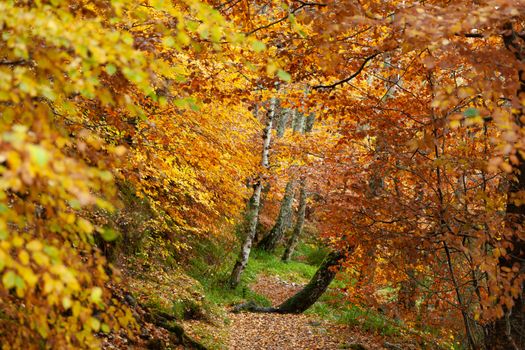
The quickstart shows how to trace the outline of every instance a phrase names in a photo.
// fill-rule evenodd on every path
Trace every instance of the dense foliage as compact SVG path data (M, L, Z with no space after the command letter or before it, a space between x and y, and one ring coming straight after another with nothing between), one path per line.
M130 245L148 235L170 257L188 248L189 238L227 235L251 213L250 189L259 187L254 230L270 230L277 220L279 235L292 227L293 208L298 207L295 242L301 237L305 216L311 233L336 251L345 252L346 293L352 302L373 305L388 303L393 313L418 327L431 326L441 329L443 335L465 334L465 346L501 349L523 346L524 221L525 213L525 118L524 114L525 68L524 2L520 0L398 1L297 0L253 1L95 1L5 1L0 3L0 290L0 339L3 347L97 348L97 334L123 329L136 333L137 325L130 309L117 296L119 271L108 262L108 249L117 239ZM130 208L123 192L146 201L151 215L138 222L124 212ZM394 289L395 303L377 291Z

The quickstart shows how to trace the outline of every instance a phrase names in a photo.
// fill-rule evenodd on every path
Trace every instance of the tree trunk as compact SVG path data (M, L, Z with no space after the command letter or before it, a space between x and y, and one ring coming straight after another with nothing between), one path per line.
M414 268L410 268L406 270L406 274L408 278L400 283L400 288L398 294L398 299L397 301L398 305L406 311L414 311L416 307L416 302L417 284L415 272Z
M300 112L296 110L294 110L292 116L293 120L292 121L292 128L294 132L300 132L300 133L304 132L305 120L304 115Z
M294 195L294 180L289 180L286 186L285 193L283 198L281 204L280 210L278 216L274 225L270 232L261 240L258 246L259 248L269 252L273 252L277 246L278 242L280 241L284 234L285 229L289 226L286 221L289 220L292 209L292 203Z
M263 186L262 175L259 175L250 204L250 207L248 217L249 222L248 227L248 231L243 242L239 256L233 268L229 283L232 288L234 288L239 284L241 275L245 268L246 268L251 250L253 239L255 235L257 226L260 206L261 191ZM275 113L276 99L272 98L270 102L270 106L268 112L268 117L263 137L263 147L261 165L267 169L269 165L269 152L271 137L272 125Z
M513 233L509 240L512 245L510 251L499 259L499 267L503 276L507 275L502 269L510 270L514 267L518 267L518 272L512 277L511 282L519 287L521 293L514 300L514 306L504 308L505 315L488 326L486 341L487 348L492 350L515 349L525 349L525 307L523 297L523 279L525 256L525 238L524 233L525 211L524 197L525 185L525 160L517 149L516 154L518 161L511 176L509 186L506 213L506 223ZM511 51L520 63L525 62L525 37L518 35L513 29L512 24L508 23L504 29L503 40L507 49ZM516 94L517 101L522 101L525 94L525 71L519 68L518 75L520 86ZM525 112L522 107L517 109L514 116L517 124L522 128L524 127L523 119Z
M290 113L290 109L284 108L281 111L279 119L276 128L276 137L279 138L283 137L285 132L289 117Z
M278 308L277 313L302 313L312 306L326 290L336 275L342 261L345 256L345 251L332 251L325 259L308 284L300 291L282 303Z
M312 131L314 125L315 119L315 115L316 114L312 113L307 116L305 121L304 132L307 133Z
M302 233L303 228L305 220L306 206L307 196L305 180L303 177L300 182L300 193L299 206L296 223L292 235L289 240L282 258L283 262L289 262L297 244Z
M336 275L346 254L347 249L340 251L333 251L327 256L310 281L303 289L285 301L277 308L271 307L262 307L252 302L241 304L234 307L234 312L247 311L265 313L278 313L285 314L289 313L298 314L304 312L314 304L324 293Z
M520 269L516 276L513 276L512 281L519 284L520 290L520 295L514 300L514 304L510 309L505 307L505 315L488 326L486 343L487 349L495 350L512 349L518 350L525 349L525 306L523 298L523 282L521 274L523 274L525 257L525 241L523 237L525 217L525 205L518 205L515 200L517 198L523 199L525 188L525 160L518 154L519 166L515 168L514 177L510 182L508 193L508 200L506 212L507 216L506 222L514 232L510 241L513 247L511 251L504 257L500 257L499 266L500 270L504 267L511 270L513 266L518 266Z
M279 214L275 224L272 229L259 243L258 247L266 251L271 252L275 251L278 243L283 236L285 231L291 226L292 208L292 203L294 194L293 187L293 179L287 183L284 197L282 201ZM312 114L306 118L303 114L296 110L292 110L292 127L294 132L305 133L306 128L311 129L313 127L314 115ZM301 225L301 231L302 229L302 223Z

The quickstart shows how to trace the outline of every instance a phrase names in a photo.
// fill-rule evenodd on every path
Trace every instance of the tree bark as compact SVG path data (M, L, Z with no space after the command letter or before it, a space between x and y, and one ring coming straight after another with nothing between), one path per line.
M294 110L292 114L292 128L294 132L300 132L300 133L304 132L305 120L304 115L300 112L296 110Z
M504 267L511 270L514 266L519 266L519 272L512 279L512 283L520 283L520 294L514 301L514 305L510 308L504 307L505 315L488 326L487 331L486 343L487 349L496 350L513 349L518 350L525 349L525 307L523 295L523 286L522 275L524 272L525 250L524 229L523 225L525 221L525 205L518 205L514 199L519 198L523 199L525 188L525 160L518 153L519 165L515 168L513 176L510 182L508 193L508 200L506 212L507 217L506 221L508 225L514 232L510 240L513 249L504 257L500 257L499 262L499 266L500 270Z
M305 311L315 303L322 295L326 290L336 275L343 259L346 255L345 251L332 251L325 259L308 284L300 291L282 303L278 308L278 313L301 313Z
M259 174L250 203L250 207L248 217L248 231L243 242L239 256L232 271L229 282L231 288L235 288L239 284L242 273L246 267L252 247L252 243L255 235L258 221L261 194L263 183L262 175ZM269 164L269 151L271 139L271 134L273 121L275 114L276 102L276 98L271 98L267 121L263 136L263 147L261 164L264 168L268 168Z
M511 282L518 285L521 293L514 300L514 306L504 308L504 316L489 325L485 342L488 349L500 350L507 349L525 349L525 306L523 298L523 278L525 259L525 238L524 233L525 211L525 205L523 201L525 194L525 160L518 150L516 154L518 161L511 175L508 193L506 212L506 224L514 232L508 240L511 245L510 251L499 259L500 272L504 275L502 268L511 269L518 266L518 271ZM504 29L503 40L507 49L512 52L517 60L521 63L525 63L525 36L514 31L512 24L508 23ZM518 69L518 76L520 85L516 94L517 101L522 101L525 94L525 71ZM517 124L521 129L525 126L523 120L525 113L523 107L517 109L514 116Z
M312 306L324 293L336 275L346 254L346 250L332 252L327 256L310 281L303 289L285 301L277 308L271 307L262 307L252 302L245 303L234 307L234 312L245 311L268 313L278 313L285 314L289 313L296 314L302 313Z
M258 246L259 248L269 252L273 252L277 246L278 242L280 241L284 234L284 232L289 225L287 224L287 220L289 220L292 209L292 203L294 195L294 183L293 179L288 181L286 187L284 196L282 200L280 210L278 216L274 225L270 232L260 241Z
M284 197L282 201L279 214L275 224L272 229L259 243L258 247L269 252L274 252L285 231L291 226L292 208L292 203L294 194L293 183L293 179L287 183ZM308 117L296 110L292 110L291 114L292 116L292 127L294 132L304 133L308 130L311 131L315 119L314 114L310 114ZM292 236L298 238L302 230L302 226L304 223L304 214L300 228L301 229L297 235L292 234ZM288 242L287 248L291 245Z
M279 138L283 137L285 132L289 117L290 113L291 113L290 109L284 108L281 111L279 119L276 128L276 137Z
M315 120L315 115L314 113L310 113L306 118L305 122L304 131L306 133L311 132L313 128Z
M294 230L289 240L283 255L281 259L285 262L289 262L294 251L299 241L300 236L301 236L305 220L306 206L307 196L305 179L303 178L300 182L300 190L299 206L296 223Z

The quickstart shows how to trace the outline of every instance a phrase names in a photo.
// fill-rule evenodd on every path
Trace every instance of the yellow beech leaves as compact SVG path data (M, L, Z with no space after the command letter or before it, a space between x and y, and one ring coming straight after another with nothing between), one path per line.
M132 332L136 326L130 310L107 287L119 279L102 252L125 235L147 235L150 244L162 248L164 257L186 247L188 235L225 235L244 211L255 177L279 185L294 177L306 179L311 195L307 218L333 249L356 248L345 264L357 282L349 287L353 300L385 301L374 292L388 287L401 293L406 317L457 330L497 323L502 316L514 316L523 288L523 243L525 136L523 105L524 2L511 0L463 1L256 1L56 0L50 1L4 1L0 3L0 340L4 348L38 347L62 349L98 347L98 334L123 329ZM292 114L269 146L270 167L260 167L260 139L270 99L279 104L275 125L281 123L284 109ZM132 212L129 196L147 208L147 215L137 216L119 228L113 224L122 213ZM302 118L313 123L304 135L297 123ZM454 314L450 322L433 314ZM422 308L409 307L418 299Z
M41 344L54 349L98 347L95 333L134 327L130 311L118 302L106 285L110 280L110 268L95 244L96 240L114 241L120 235L100 218L111 214L122 205L117 201L115 181L128 184L138 196L145 197L157 215L150 227L170 234L174 242L190 232L219 233L218 226L225 219L229 222L240 213L247 193L243 180L254 171L256 164L249 141L259 124L239 101L249 95L240 93L246 84L243 71L257 42L240 33L210 6L193 1L101 1L71 1L4 2L0 3L0 115L0 274L1 342L4 349ZM211 100L223 94L224 104L210 104Z

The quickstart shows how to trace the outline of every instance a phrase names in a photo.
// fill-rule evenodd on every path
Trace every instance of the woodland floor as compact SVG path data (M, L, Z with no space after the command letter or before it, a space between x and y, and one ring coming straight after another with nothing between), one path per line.
M251 349L269 350L316 349L351 349L359 343L369 349L385 349L378 345L378 339L371 338L369 334L361 333L349 327L323 320L313 315L288 315L245 312L247 313L229 313L228 317L231 319L228 335L228 349L232 350ZM294 283L290 283L275 276L259 275L255 283L251 285L251 289L264 296L276 306L303 287Z
M183 349L184 346L172 345L173 333L151 321L151 315L168 315L171 324L182 326L186 335L210 350L294 350L321 349L325 350L348 349L358 350L395 349L415 350L420 348L412 337L407 338L402 328L391 329L385 317L377 315L372 311L355 309L353 314L350 304L344 304L336 281L316 304L303 315L241 312L236 314L230 311L234 305L250 300L265 306L277 306L304 286L316 270L316 266L300 259L284 264L274 255L255 253L245 273L245 283L235 290L226 289L214 283L221 280L221 274L216 276L210 269L216 262L193 260L202 270L191 272L201 280L189 276L188 271L174 265L168 268L164 261L141 258L122 259L119 263L124 273L122 277L128 291L132 291L134 301L130 305L140 324L140 329L133 335L118 332L102 335L103 349L119 350L124 349ZM127 301L123 291L119 298ZM434 349L433 345L425 348ZM343 318L343 314L351 317Z

